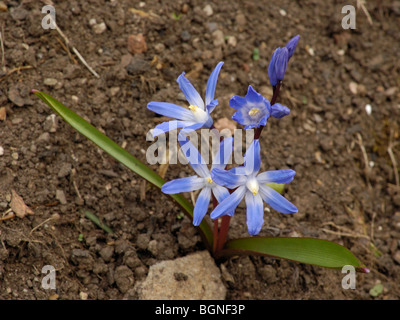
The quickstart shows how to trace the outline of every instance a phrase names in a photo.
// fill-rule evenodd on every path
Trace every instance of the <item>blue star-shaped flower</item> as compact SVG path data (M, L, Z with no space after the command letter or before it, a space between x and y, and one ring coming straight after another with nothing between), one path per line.
M181 149L189 162L189 163L197 175L173 180L164 184L161 189L165 194L173 194L193 191L201 189L201 191L195 203L193 215L193 224L198 227L207 212L211 197L211 193L213 194L218 202L221 202L230 195L228 189L216 183L212 180L210 172L203 158L199 152L188 139L181 134L179 134L179 141L181 145ZM233 137L226 137L220 144L219 150L213 160L211 169L224 169L230 158L232 151Z
M211 176L214 182L227 188L236 190L221 202L211 213L211 218L216 219L235 210L244 197L247 208L247 221L248 231L250 235L257 235L260 231L264 222L263 217L264 212L263 201L270 205L273 209L285 214L289 214L297 212L297 208L290 202L276 191L264 183L276 183L280 184L292 182L295 174L294 170L288 169L269 171L259 173L261 163L260 156L260 147L259 140L255 139L252 143L246 153L244 166L234 168L228 171L216 168L211 170Z
M215 91L219 73L224 62L219 62L208 79L206 90L205 100L204 102L200 95L186 77L184 72L176 79L189 104L188 108L182 107L171 103L163 102L153 102L148 103L147 108L152 111L161 115L177 119L172 121L164 122L156 126L152 133L154 137L162 133L168 132L174 129L182 128L181 132L188 132L203 128L211 128L213 121L210 114L218 104L218 100L214 99Z

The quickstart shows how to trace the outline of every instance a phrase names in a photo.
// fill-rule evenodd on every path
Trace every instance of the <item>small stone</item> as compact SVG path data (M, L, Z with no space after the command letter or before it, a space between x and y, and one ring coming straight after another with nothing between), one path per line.
M246 23L246 18L244 14L240 13L236 16L235 20L237 25L240 26L244 26Z
M227 43L229 43L227 44L233 47L236 47L237 43L237 41L236 37L232 36L231 35L228 39Z
M365 110L368 115L371 115L372 111L372 106L369 104L368 103L365 107Z
M37 140L38 141L48 142L50 139L50 134L47 132L43 133L42 133Z
M120 87L113 87L111 88L110 89L110 94L112 97L116 95L120 90Z
M92 26L93 32L96 34L101 34L107 30L107 27L105 23L103 22L100 23Z
M287 14L287 13L284 9L280 9L279 12L281 16L286 16Z
M80 292L79 295L81 300L87 300L88 298L88 293L84 292Z
M61 190L57 189L56 192L56 199L60 201L60 203L64 205L65 204L67 203L66 197L64 192L62 191L64 190Z
M53 87L56 85L57 85L58 81L57 79L51 78L48 78L44 79L43 83L48 86Z
M214 40L213 41L214 46L217 47L222 46L225 42L225 40L223 32L221 30L217 30L212 33L212 35Z
M4 12L8 11L8 8L6 4L2 1L0 1L0 12Z
M3 121L5 120L7 115L6 111L6 107L1 107L0 110L0 120Z
M128 51L133 54L142 53L147 51L147 45L144 37L143 34L138 34L134 35L130 35L128 38Z
M165 49L165 45L162 43L157 43L154 48L155 48L155 50L159 53L163 52Z
M397 251L393 256L393 260L397 263L400 264L400 251Z
M28 11L20 7L17 7L10 11L11 17L15 20L22 21L20 20L25 20L29 13L28 12Z
M96 19L92 18L89 20L89 25L93 27L93 26L97 24L97 23Z
M13 118L11 121L13 125L17 125L23 122L23 119L21 118Z
M207 4L203 9L204 12L208 17L213 15L213 10L210 4Z
M0 147L0 156L3 156L4 154L4 149L1 145Z
M65 177L69 175L72 169L72 165L69 163L63 163L60 168L59 172L58 173L58 177L61 178Z
M358 87L357 83L353 82L350 82L349 85L349 89L351 93L355 95L355 93L356 95L358 91L357 88Z
M162 261L151 266L146 279L142 282L138 283L135 288L138 293L139 300L186 300L190 299L197 300L224 300L226 296L226 288L221 280L221 273L208 251L203 251L173 260ZM180 276L183 272L184 276Z
M14 160L18 160L19 156L17 152L13 152L11 155Z

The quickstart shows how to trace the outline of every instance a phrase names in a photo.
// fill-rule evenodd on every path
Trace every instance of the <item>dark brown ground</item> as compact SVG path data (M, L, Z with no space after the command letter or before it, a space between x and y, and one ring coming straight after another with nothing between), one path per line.
M225 61L219 80L216 95L220 102L213 115L215 120L233 115L227 103L233 94L244 95L249 84L268 96L267 66L275 48L284 45L293 35L300 34L301 40L288 68L279 101L291 108L291 115L281 120L271 119L262 136L263 170L293 168L298 173L284 195L299 208L299 213L287 217L276 212L266 213L262 236L305 236L331 240L347 247L372 270L370 274L358 274L355 291L341 288L343 274L339 271L259 257L235 257L223 262L234 281L226 282L228 299L374 299L368 291L381 282L385 290L376 299L400 299L400 191L395 171L400 165L399 125L400 105L400 1L368 1L367 8L374 23L370 25L362 9L357 11L357 30L341 29L341 7L354 1L274 1L221 1L210 3L214 13L208 17L204 12L205 2L197 0L161 1L115 1L93 0L88 1L55 1L57 24L101 78L96 78L65 48L63 40L56 31L41 29L41 1L6 1L9 10L0 13L0 22L4 43L4 62L0 76L0 107L6 107L7 119L0 121L0 145L5 151L0 157L0 212L6 213L13 188L33 210L34 215L0 221L0 299L81 299L81 292L88 293L88 299L122 299L125 295L119 284L128 267L135 282L144 278L150 266L160 260L173 259L204 248L198 235L188 219L182 218L176 205L154 188L147 189L144 197L141 179L100 150L60 120L56 132L51 132L51 110L29 91L34 88L47 92L84 117L137 157L145 162L146 134L160 119L146 109L146 104L153 100L173 102L185 105L175 80L183 70L202 93L210 72L219 61ZM49 264L55 266L57 273L57 291L41 289L42 267ZM247 236L244 207L242 205L232 220L230 238ZM129 56L127 41L129 35L143 33L148 47L146 52ZM82 215L85 208L97 215L116 232L109 236ZM170 166L166 176L167 180L192 174L189 167ZM102 34L95 34L89 22L93 19L108 26ZM160 249L155 256L148 249L149 240L157 240ZM213 33L217 29L223 32L226 42L219 46ZM253 61L253 49L258 47L261 59ZM58 79L54 86L44 85L46 78ZM131 12L130 7L144 11L146 16ZM65 200L56 196L56 189L64 192ZM25 65L33 68L6 73ZM234 47L226 37L235 37L237 43ZM369 116L365 109L366 104L371 104L372 112Z

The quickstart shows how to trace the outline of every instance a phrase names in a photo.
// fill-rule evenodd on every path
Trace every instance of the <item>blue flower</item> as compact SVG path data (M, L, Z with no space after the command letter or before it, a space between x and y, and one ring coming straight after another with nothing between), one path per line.
M240 124L245 126L244 129L250 129L256 127L265 126L268 118L271 114L271 106L269 101L260 94L255 91L250 84L248 91L245 97L235 95L230 99L229 104L231 107L238 110L233 114L232 119L236 121Z
M171 103L163 102L151 102L146 106L150 110L161 115L177 119L168 122L164 122L156 126L152 133L154 137L162 133L168 132L174 129L181 128L183 132L188 132L203 128L211 128L213 121L210 114L218 104L218 100L214 99L215 91L219 73L224 62L219 62L208 79L206 90L205 100L204 102L200 95L186 77L184 72L176 79L189 104L188 108L182 107Z
M280 119L285 116L289 114L290 113L290 109L289 108L278 103L275 103L271 108L271 115L272 117Z
M283 80L289 60L292 56L298 43L300 36L296 35L287 43L285 47L281 48L277 48L273 54L268 68L268 73L271 85L276 86L278 82Z
M297 35L291 39L286 45L285 47L288 49L288 58L289 60L292 56L295 50L299 40L300 39L300 35Z
M257 235L260 231L264 222L263 217L264 210L263 200L274 209L284 214L288 214L297 212L297 208L290 202L276 191L269 187L264 183L288 183L292 181L295 174L294 170L288 169L262 172L258 174L261 165L259 140L255 139L252 143L246 153L244 166L234 168L228 171L216 168L211 170L211 176L214 182L227 188L236 190L221 202L211 213L211 218L215 219L235 209L244 197L247 208L247 221L248 231L250 235Z
M174 194L184 192L188 192L202 189L201 190L194 207L193 218L193 225L198 226L207 212L211 197L211 193L213 194L218 202L222 202L230 194L227 188L217 184L212 179L209 170L203 158L199 152L189 140L181 134L179 134L179 140L181 145L181 149L192 167L197 174L193 176L172 180L164 184L161 189L165 194ZM223 170L230 158L232 151L233 137L226 137L220 144L219 150L213 160L211 169L218 169Z
M288 50L286 47L282 48L278 47L275 51L271 59L268 69L268 73L271 85L276 86L278 82L283 80L286 71L288 60Z

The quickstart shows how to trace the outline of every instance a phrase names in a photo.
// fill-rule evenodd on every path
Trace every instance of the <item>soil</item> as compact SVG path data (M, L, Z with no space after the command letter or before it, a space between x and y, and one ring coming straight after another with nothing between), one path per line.
M165 101L186 105L175 79L184 71L198 90L204 92L209 74L219 61L224 61L216 92L219 103L213 114L214 121L234 114L227 101L234 95L245 95L249 84L270 98L267 68L272 52L298 33L302 37L289 64L278 101L291 109L290 115L280 120L271 118L262 134L262 170L292 168L297 172L295 180L286 187L285 196L299 208L299 212L289 216L267 211L261 236L303 236L330 240L348 247L372 272L357 275L356 289L342 289L342 271L255 256L234 257L217 263L223 271L228 299L400 299L400 189L398 180L400 161L399 127L400 105L400 32L400 1L367 1L365 10L356 10L356 29L344 30L341 26L343 1L222 1L206 3L200 0L148 1L54 1L57 25L100 77L93 75L80 61L56 30L41 28L42 6L52 1L19 1L0 1L0 24L2 39L0 81L0 107L5 107L7 117L0 120L0 259L0 299L135 299L124 283L124 278L134 282L144 279L150 266L162 260L174 259L205 248L197 231L174 203L157 189L144 184L141 178L111 158L57 117L53 120L50 108L30 92L34 88L48 93L88 120L142 161L146 161L145 151L151 143L145 140L147 132L163 119L146 109L149 101ZM3 219L9 212L12 189L18 194L34 213L21 218ZM241 204L231 223L229 238L247 236L245 209ZM57 289L44 290L41 285L44 265L54 265L57 276ZM189 167L171 165L166 173L166 180L193 174ZM87 209L115 231L109 235L83 215ZM375 297L369 291L380 283L384 290ZM141 34L138 44L127 40ZM161 249L152 252L149 242ZM259 57L254 56L254 48L259 49Z

